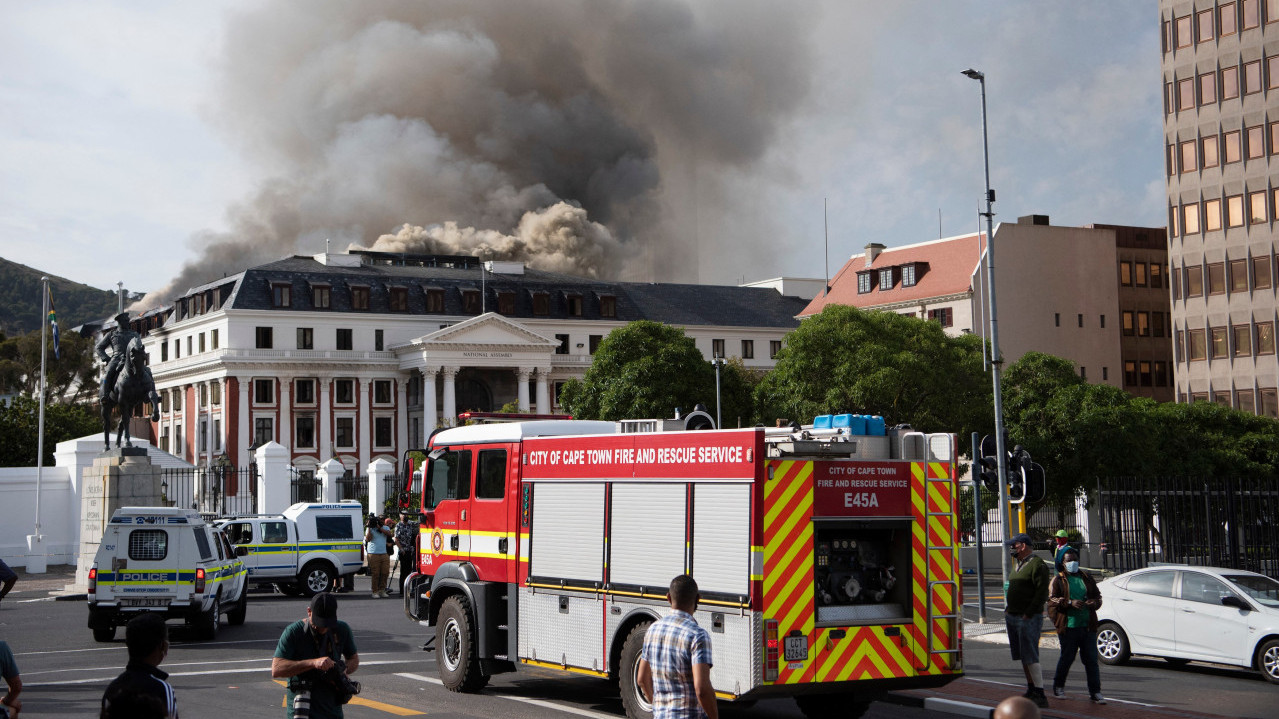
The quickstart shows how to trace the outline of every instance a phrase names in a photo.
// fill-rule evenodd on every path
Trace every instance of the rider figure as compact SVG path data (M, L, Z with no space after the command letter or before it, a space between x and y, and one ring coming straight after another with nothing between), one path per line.
M127 349L131 339L140 338L139 334L131 329L129 322L129 312L121 312L114 319L117 325L115 329L103 333L95 348L98 359L107 363L104 377L100 387L100 399L107 397L114 387L119 373L127 358ZM109 347L113 351L109 357L106 351Z

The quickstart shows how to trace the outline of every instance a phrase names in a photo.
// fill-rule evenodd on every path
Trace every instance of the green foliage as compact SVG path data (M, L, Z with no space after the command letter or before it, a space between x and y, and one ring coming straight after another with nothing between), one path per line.
M523 411L520 407L518 398L506 403L499 408L498 408L497 412L511 414L520 413Z
M0 466L11 467L36 466L38 439L38 401L30 396L18 396L7 406L0 404L0 437L4 438L0 445ZM44 466L52 466L54 462L54 452L57 443L102 432L102 421L95 405L47 403L45 413Z
M693 341L681 329L650 321L637 321L614 330L600 342L592 364L581 381L572 380L565 384L560 395L563 408L577 419L617 420L624 419L670 417L677 406L689 412L698 401L712 407L714 396L714 375L712 365L705 360Z
M46 332L46 383L50 400L67 396L72 401L91 401L96 398L98 389L97 368L94 361L93 341L74 332L62 334L59 341L60 357L54 357L51 333ZM10 338L0 338L0 387L31 396L37 394L41 364L41 332L38 328L26 334Z
M48 274L32 268L0 258L0 330L9 335L18 335L39 329L42 319L41 277ZM70 333L70 328L88 322L113 316L118 306L117 296L114 292L98 289L58 277L50 276L50 283L60 326L64 338ZM131 299L141 298L136 294Z
M816 415L843 412L882 415L889 426L905 422L925 432L956 432L963 442L971 432L994 425L989 379L982 368L982 339L973 335L948 337L937 322L883 312L832 305L801 323L778 356L777 367L760 382L756 396L760 415L767 418L787 418L806 422Z

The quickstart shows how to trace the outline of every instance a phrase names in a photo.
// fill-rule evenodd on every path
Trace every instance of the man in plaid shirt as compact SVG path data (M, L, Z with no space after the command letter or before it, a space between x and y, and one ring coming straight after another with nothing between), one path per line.
M718 719L717 704L709 674L712 663L711 642L708 633L698 625L692 615L696 610L699 599L698 586L691 576L679 575L672 580L667 595L672 612L649 627L646 634L638 669L638 682L645 696L652 699L653 719Z

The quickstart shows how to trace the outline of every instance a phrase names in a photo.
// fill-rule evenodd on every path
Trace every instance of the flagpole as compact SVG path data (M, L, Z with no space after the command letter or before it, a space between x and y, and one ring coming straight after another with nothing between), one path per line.
M41 368L39 386L38 419L37 468L34 534L28 537L28 553L27 571L33 573L42 573L46 571L47 561L42 543L41 526L41 498L43 463L43 451L45 428L47 345L46 339L49 308L49 277L41 277L42 287L41 341Z

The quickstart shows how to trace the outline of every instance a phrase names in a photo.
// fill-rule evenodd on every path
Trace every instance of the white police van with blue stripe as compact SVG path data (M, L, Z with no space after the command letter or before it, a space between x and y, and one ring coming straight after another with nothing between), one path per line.
M217 636L223 613L231 625L244 624L247 607L247 574L241 552L232 547L220 530L207 524L195 510L170 507L128 507L115 510L104 532L89 577L88 600L89 614L88 623L96 640L104 642L114 639L116 628L141 612L155 612L171 619L181 619L195 627L206 640Z
M285 594L311 596L317 593L334 590L340 577L358 572L363 562L362 548L364 527L362 506L356 500L334 503L297 503L277 515L243 515L220 520L218 526L237 550L244 549L247 553L244 557L249 582L257 585L274 584Z

